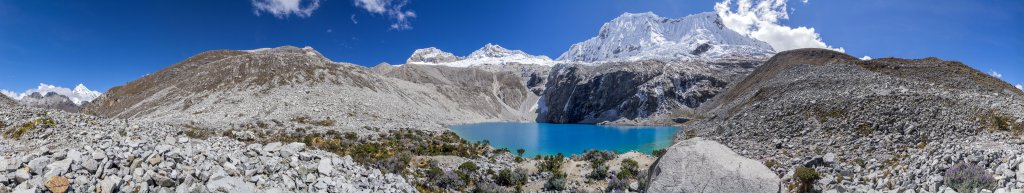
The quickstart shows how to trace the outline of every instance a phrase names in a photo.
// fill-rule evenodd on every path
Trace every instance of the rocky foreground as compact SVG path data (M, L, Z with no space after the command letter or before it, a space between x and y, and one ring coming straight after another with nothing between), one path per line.
M681 141L677 146L690 143L685 139L696 136L723 143L741 156L760 161L780 177L782 191L865 192L883 191L912 192L1024 192L1024 93L1008 84L960 63L932 58L913 60L888 58L865 61L834 51L818 49L803 49L779 53L757 70L709 103L695 121L686 126L689 131L678 136ZM662 163L678 163L677 147L671 147ZM682 178L678 175L663 175L654 178Z
M302 143L272 143L265 145L255 143L247 144L227 137L189 138L181 128L158 124L98 118L90 116L4 105L0 110L0 125L13 130L5 130L4 139L0 140L0 192L230 192L414 192L415 188L399 175L389 174L357 164L350 157L308 148Z

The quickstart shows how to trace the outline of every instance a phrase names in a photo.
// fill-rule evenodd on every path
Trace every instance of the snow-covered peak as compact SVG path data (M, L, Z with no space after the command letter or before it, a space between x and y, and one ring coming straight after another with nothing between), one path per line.
M29 89L22 93L18 93L6 90L0 90L0 92L15 100L20 100L25 97L32 95L33 93L37 93L40 95L44 95L50 93L54 93L68 97L71 101L77 105L81 105L85 102L90 102L101 95L101 92L91 90L82 84L78 84L73 90L67 88L41 83L36 89Z
M533 64L551 66L555 62L546 56L538 56L530 55L520 50L510 50L495 44L489 43L465 57L459 57L452 54L433 47L416 50L413 54L407 61L408 64L431 65L441 65L457 67L466 67L484 65L502 65L514 63L523 64Z
M455 62L456 61L461 60L461 58L457 57L452 53L446 52L434 47L429 47L415 50L412 55L408 58L406 63L413 64L435 64Z
M736 57L768 57L775 52L769 44L740 34L725 27L717 14L709 12L691 15L677 19L664 18L650 12L644 13L625 13L603 25L597 36L571 46L569 50L559 57L559 61L590 63L597 63L619 61L632 61L648 59L665 60L712 60Z

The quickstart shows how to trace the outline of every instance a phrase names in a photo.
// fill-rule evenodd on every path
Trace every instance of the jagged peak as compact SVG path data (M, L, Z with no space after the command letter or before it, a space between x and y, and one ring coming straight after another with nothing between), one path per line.
M479 49L464 57L455 56L454 54L432 47L417 49L407 61L408 64L433 65L441 65L457 67L465 67L488 64L497 65L502 65L512 63L546 65L553 65L553 60L546 56L534 56L520 50L511 50L503 47L497 44L487 43Z
M642 13L624 13L601 26L598 35L587 40L573 45L557 59L561 61L581 63L600 63L620 61L632 61L649 59L664 60L714 60L733 57L756 58L766 58L775 52L767 43L740 34L725 27L720 17L715 13L709 12L689 15L685 17L672 19L659 16L651 12Z

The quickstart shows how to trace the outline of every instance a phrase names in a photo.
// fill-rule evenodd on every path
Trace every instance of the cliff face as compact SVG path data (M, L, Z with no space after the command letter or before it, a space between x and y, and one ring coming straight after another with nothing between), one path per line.
M20 100L18 102L27 106L50 109L62 110L68 112L79 112L82 107L88 105L90 102L82 102L82 105L75 104L71 99L66 96L51 92L44 94L46 95L36 92L24 97Z
M550 71L546 88L539 103L540 109L537 121L557 123L599 123L607 121L625 124L634 123L665 124L672 123L672 118L686 116L703 103L721 92L733 81L743 76L760 63L755 61L728 63L694 62L670 62L647 60L648 61L608 63L598 66L576 65L558 65Z

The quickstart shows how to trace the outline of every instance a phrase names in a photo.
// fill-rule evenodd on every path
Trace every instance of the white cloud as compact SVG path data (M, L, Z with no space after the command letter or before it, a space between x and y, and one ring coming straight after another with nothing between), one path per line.
M869 56L866 55L861 58L859 59L864 60L869 60L873 59Z
M354 14L352 14L350 18L351 20L354 24L358 24L358 21L356 19L356 15Z
M286 18L293 14L299 17L304 18L311 16L314 11L319 8L319 0L251 0L254 9L254 13L259 16L261 12L266 12L271 14L280 19Z
M21 93L19 93L7 90L0 90L0 93L4 94L13 99L18 100L33 93L39 92L40 94L44 94L51 92L66 96L76 104L80 105L84 102L90 102L101 95L101 92L91 90L86 87L82 84L79 84L73 89L51 85L43 83L41 83L38 87L34 89L29 89Z
M788 19L787 6L787 0L736 0L734 5L732 0L725 0L715 4L715 10L722 19L726 27L745 35L768 43L777 51L782 51L803 48L825 48L845 52L843 48L834 48L824 43L818 33L816 33L814 28L800 26L796 28L780 25L778 21Z
M990 75L997 78L1002 78L1003 76L1003 75L996 71L992 70L990 70Z
M1020 84L1016 84L1015 87L1021 90L1024 90L1024 86L1023 86Z
M390 28L396 30L400 30L413 29L409 21L409 20L416 17L416 13L412 10L404 10L406 5L408 4L408 0L354 0L355 6L359 7L373 14L385 15L395 21L391 24ZM353 16L353 22L355 22L354 15Z

